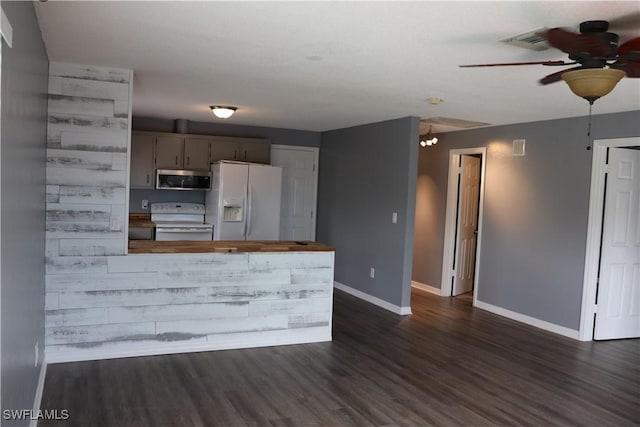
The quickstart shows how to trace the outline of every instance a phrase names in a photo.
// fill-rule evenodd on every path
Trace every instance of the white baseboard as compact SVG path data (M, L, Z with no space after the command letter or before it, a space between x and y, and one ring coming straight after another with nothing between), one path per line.
M45 355L48 364L81 361L109 359L195 352L250 348L300 344L331 341L331 328L326 326L317 327L244 333L224 334L214 337L215 341L174 342L168 343L155 341L151 342L116 342L108 344L103 344L100 348L82 349L72 348L55 351L46 351Z
M390 303L379 298L375 297L353 288L343 284L339 282L334 281L334 287L349 294L368 302L378 306L399 315L408 315L412 314L410 306L401 307Z
M46 374L47 368L47 362L43 359L41 366L37 386L33 406L33 414L38 414L41 408L41 401L44 388ZM30 427L37 427L38 419L31 419L30 423Z
M440 296L441 296L441 292L440 288L438 288L418 282L412 280L411 285L412 287L420 290Z
M513 320L551 332L570 338L577 340L579 340L579 331L564 327L532 317L515 312L490 304L480 301L475 301L474 306L476 307Z

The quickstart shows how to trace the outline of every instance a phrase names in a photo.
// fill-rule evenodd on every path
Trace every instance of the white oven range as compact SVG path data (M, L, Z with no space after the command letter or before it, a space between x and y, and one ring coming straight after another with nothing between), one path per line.
M206 240L212 240L212 225L204 223L205 207L203 204L191 203L169 202L163 203L155 203L151 204L151 221L155 223L155 240L160 241L195 240L203 241Z

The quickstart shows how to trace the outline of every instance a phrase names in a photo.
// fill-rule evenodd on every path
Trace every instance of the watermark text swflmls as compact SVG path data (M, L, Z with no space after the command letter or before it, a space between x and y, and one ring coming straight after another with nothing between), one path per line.
M69 420L69 413L68 409L63 409L39 410L35 411L31 409L6 409L2 411L2 419L7 420Z

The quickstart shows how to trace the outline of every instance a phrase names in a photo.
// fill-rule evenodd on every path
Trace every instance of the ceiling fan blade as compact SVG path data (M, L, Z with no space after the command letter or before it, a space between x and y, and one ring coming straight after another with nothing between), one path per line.
M618 49L618 54L621 56L625 56L631 53L638 52L640 52L640 37L639 37L632 39L620 45Z
M549 84L557 82L561 80L561 77L565 72L583 69L583 67L576 67L568 69L567 69L550 74L546 76L539 80L539 83L543 85Z
M460 68L481 67L486 67L509 66L534 65L542 65L551 66L568 65L576 63L574 62L570 62L568 63L564 61L531 61L529 62L524 62L502 63L475 64L465 65L459 65Z
M543 35L551 45L569 54L587 53L593 56L599 56L606 57L610 52L610 46L602 40L588 35L575 33L559 28L553 28L543 33Z
M617 61L609 66L612 68L621 70L626 73L626 77L635 78L640 78L640 60L621 60Z

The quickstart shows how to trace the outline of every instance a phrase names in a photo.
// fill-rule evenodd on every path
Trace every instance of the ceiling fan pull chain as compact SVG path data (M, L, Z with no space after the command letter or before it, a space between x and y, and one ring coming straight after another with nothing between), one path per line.
M588 128L587 136L588 138L588 144L586 148L587 150L591 150L591 136L592 118L592 114L593 102L589 102L589 109Z

